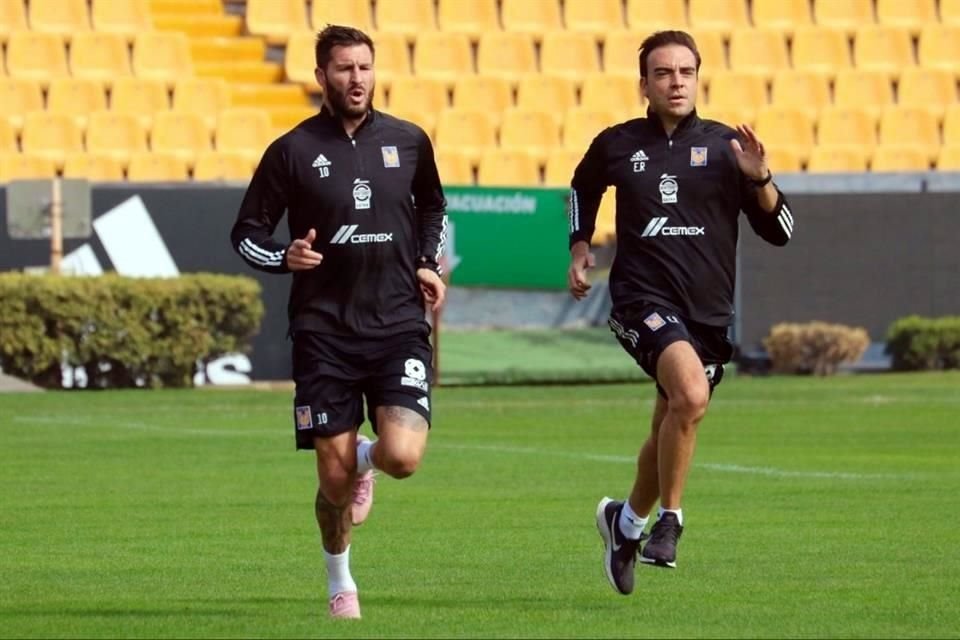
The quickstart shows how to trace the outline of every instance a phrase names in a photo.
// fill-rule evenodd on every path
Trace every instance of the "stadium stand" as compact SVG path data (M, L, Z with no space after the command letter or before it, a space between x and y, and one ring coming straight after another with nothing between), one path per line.
M533 38L530 34L505 31L486 32L480 37L477 52L477 72L484 76L503 79L515 86L522 76L537 73L536 51Z
M108 86L118 79L131 76L132 74L127 48L128 44L126 36L122 34L95 32L79 32L73 36L70 48L69 64L71 75L75 78L93 80Z
M310 21L314 32L321 30L328 24L349 24L368 32L372 31L374 26L372 6L369 0L313 0L310 4Z
M91 23L94 30L99 33L121 35L129 42L133 41L137 33L152 30L154 26L149 4L146 0L127 0L120 2L113 0L92 0L91 9Z
M102 83L95 80L89 80L77 78L57 78L51 81L48 91L46 108L49 113L63 114L73 117L79 128L86 129L89 113L107 108L106 94Z
M31 0L28 4L28 17L30 28L33 32L53 34L59 37L68 42L75 34L90 30L90 20L86 0Z
M809 0L752 0L752 9L751 14L753 26L761 29L776 30L788 37L792 36L793 31L799 26L808 26L812 24L812 18Z
M93 181L123 181L125 176L123 163L116 157L109 154L81 152L70 152L66 156L63 172L63 178L83 178Z
M466 2L459 0L438 0L437 11L437 20L439 28L443 31L451 33L461 33L467 35L472 43L476 43L486 33L497 32L500 28L496 0L473 0Z
M0 46L6 43L12 33L18 31L25 31L28 27L25 4L22 0L0 0Z
M608 32L622 30L625 26L622 2L618 0L567 0L563 5L563 17L565 29L569 31L586 33L594 37L600 43Z

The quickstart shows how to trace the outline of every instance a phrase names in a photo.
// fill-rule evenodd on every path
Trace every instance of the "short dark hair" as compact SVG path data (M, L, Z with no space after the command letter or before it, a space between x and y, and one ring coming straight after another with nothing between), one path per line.
M349 26L333 25L328 24L325 28L318 33L315 48L315 60L318 68L325 69L331 58L331 52L334 47L341 46L366 45L370 48L371 56L375 55L374 45L372 40L367 34L360 30Z
M647 60L651 52L656 49L665 46L675 44L684 46L691 50L694 55L696 62L696 68L698 73L701 65L701 57L696 45L694 38L689 34L683 31L672 30L654 32L644 40L639 50L639 64L641 77L646 78L648 74L647 65Z

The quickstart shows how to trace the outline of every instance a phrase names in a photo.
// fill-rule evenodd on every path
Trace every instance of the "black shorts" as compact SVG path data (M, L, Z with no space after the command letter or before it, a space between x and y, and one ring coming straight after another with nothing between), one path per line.
M723 374L723 365L729 361L733 353L733 346L727 336L727 328L700 324L684 318L672 310L655 303L639 303L611 314L608 323L623 348L632 356L642 369L656 381L657 362L660 356L669 345L678 341L685 341L691 344L703 363L712 394L713 390L721 381ZM663 397L668 398L659 381L656 388Z
M329 437L358 428L364 421L364 397L372 427L376 434L375 408L381 406L401 406L417 412L430 424L430 386L433 380L432 349L427 335L416 333L375 340L360 340L297 330L293 336L293 378L296 386L293 413L297 449L314 449L313 438Z

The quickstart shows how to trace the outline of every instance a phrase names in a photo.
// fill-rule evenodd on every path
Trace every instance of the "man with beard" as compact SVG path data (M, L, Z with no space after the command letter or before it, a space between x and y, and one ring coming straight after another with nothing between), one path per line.
M293 418L297 448L316 452L319 483L315 504L328 578L330 616L338 618L360 618L359 599L349 566L351 528L365 520L371 506L374 469L399 479L415 473L425 450L431 415L432 352L423 304L439 308L446 294L439 267L446 225L445 201L429 137L419 127L371 108L374 85L374 44L364 32L348 27L330 25L317 34L315 74L324 94L322 111L301 123L269 145L248 187L230 237L235 249L252 268L276 274L294 273L288 308L295 387ZM286 247L272 236L285 211L292 242ZM364 403L377 441L357 435L364 418Z

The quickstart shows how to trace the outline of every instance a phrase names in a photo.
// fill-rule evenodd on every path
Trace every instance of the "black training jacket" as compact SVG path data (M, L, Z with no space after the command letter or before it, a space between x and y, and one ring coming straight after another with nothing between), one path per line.
M230 237L234 248L252 268L273 273L288 273L285 258L286 247L271 236L285 211L291 238L304 238L312 227L317 231L313 249L323 255L323 263L311 270L294 272L288 310L291 331L306 330L348 337L380 338L412 330L427 331L423 300L415 273L417 268L426 266L438 272L446 228L445 201L430 140L418 126L373 109L351 139L338 120L324 109L273 142L266 150L246 192Z
M753 230L772 245L785 245L791 236L795 219L781 191L773 213L765 212L757 202L756 189L739 169L729 141L737 135L735 130L718 122L700 119L695 112L681 121L669 138L657 116L649 111L646 118L634 119L606 129L595 138L573 174L569 217L571 246L578 241L591 241L601 198L609 185L616 187L616 225L617 251L608 282L615 311L642 300L662 304L697 322L713 326L726 326L732 323L739 215L743 210Z

